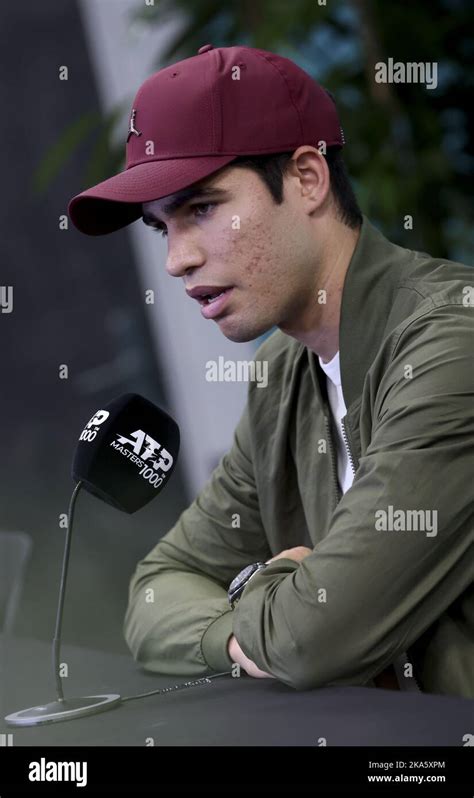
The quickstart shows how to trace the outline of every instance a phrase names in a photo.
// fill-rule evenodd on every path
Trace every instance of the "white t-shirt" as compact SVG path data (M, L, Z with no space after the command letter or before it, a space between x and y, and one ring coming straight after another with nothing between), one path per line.
M341 384L341 379L339 357L339 352L337 352L333 359L325 364L319 357L319 364L326 375L327 381L328 400L335 423L337 431L337 465L338 481L343 494L351 487L354 476L343 437L341 420L346 414L347 410L344 401Z

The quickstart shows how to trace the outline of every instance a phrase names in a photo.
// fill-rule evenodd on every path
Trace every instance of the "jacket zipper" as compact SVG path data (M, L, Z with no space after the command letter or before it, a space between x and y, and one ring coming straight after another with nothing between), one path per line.
M355 463L350 446L348 435L345 423L345 417L341 419L341 425L343 437L344 442L348 456L349 462L354 476L356 471Z
M331 466L332 470L334 493L334 510L337 505L342 495L342 492L339 486L337 472L335 450L333 444L331 429L328 415L324 410L324 414L327 436L330 452Z

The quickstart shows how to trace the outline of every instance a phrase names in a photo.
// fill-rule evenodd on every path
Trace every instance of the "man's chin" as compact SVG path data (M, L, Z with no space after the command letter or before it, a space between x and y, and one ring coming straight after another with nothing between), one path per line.
M257 327L255 326L250 327L236 324L230 317L223 316L220 320L216 318L216 322L224 336L233 342L238 343L244 343L252 341L258 338L269 330L272 326Z

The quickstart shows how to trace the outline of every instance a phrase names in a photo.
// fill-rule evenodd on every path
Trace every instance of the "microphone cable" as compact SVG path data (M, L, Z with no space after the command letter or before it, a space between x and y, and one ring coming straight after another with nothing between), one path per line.
M223 676L232 675L231 671L226 672L221 672L208 677L203 677L196 680L189 681L184 683L147 692L121 698L121 703L142 698L148 697L153 695L162 694L181 689L187 688L201 684L208 683L213 679Z

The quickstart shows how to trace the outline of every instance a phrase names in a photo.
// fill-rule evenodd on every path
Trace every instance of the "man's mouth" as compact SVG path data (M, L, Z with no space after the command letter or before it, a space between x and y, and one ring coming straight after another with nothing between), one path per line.
M209 294L204 296L200 299L199 300L201 304L210 304L215 301L218 297L222 296L228 289L224 289L218 293Z
M200 300L201 310L201 314L206 319L214 319L221 314L224 308L227 304L234 289L232 285L231 287L222 289L216 293L207 295Z
M202 306L210 304L227 291L231 290L231 287L204 285L206 286L197 286L192 289L187 289L186 292L191 298L195 298Z
M198 286L193 289L187 291L188 295L197 300L201 306L201 314L207 319L215 318L221 311L228 300L229 296L233 290L233 286L224 287L222 286Z

